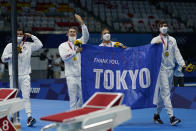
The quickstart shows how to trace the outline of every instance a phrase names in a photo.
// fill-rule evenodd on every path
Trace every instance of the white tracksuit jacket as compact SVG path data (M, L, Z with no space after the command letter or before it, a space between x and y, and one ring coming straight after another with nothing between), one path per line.
M111 47L115 47L115 43L117 42L112 41L109 43L101 43L99 46ZM122 44L122 43L121 42L121 44Z
M24 44L22 47L22 53L18 54L18 78L19 88L21 89L23 98L25 102L25 107L26 113L31 113L30 100L30 78L29 74L31 73L31 66L30 62L31 60L31 56L32 52L39 50L43 46L41 42L37 37L32 35L31 37L33 41L34 42L24 42ZM8 62L9 73L10 79L10 87L13 88L12 77L12 43L9 43L5 48L1 58L4 63L7 62Z
M173 111L171 102L170 97L170 90L172 86L173 76L174 69L175 67L175 63L179 63L177 64L182 67L186 64L185 63L177 46L176 39L170 36L169 35L169 39L168 48L169 56L165 56L165 53L167 48L162 44L163 46L162 58L160 70L158 77L157 84L156 84L154 100L154 104L157 104L157 113L159 114L164 106L165 106L166 109L169 115L169 116L173 116ZM160 35L152 39L151 43L153 44L154 43L157 41L161 41L161 37ZM167 37L164 37L163 35L163 39L165 43L166 45L167 43Z
M68 90L69 90L70 102L70 109L72 110L77 109L82 106L82 100L81 83L81 57L80 53L76 53L76 51L77 47L72 42L66 41L68 42L61 43L58 49L59 49L59 53L61 57L64 62L65 70L65 76L67 80ZM84 24L80 27L82 27L82 36L79 40L83 41L82 42L82 44L86 44L89 38L89 33L87 28ZM74 57L76 58L74 61Z
M115 42L111 41L111 43L101 43L99 46L112 47L114 47Z

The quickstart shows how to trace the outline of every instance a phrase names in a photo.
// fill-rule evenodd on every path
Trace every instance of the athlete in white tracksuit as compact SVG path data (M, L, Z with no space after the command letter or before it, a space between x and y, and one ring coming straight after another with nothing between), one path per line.
M24 37L19 37L18 35L18 42L22 48L21 49L21 53L18 54L18 79L19 89L21 89L22 93L23 101L24 99L25 110L29 119L32 119L28 121L27 120L27 125L30 126L32 126L35 122L32 121L33 118L31 116L31 112L30 93L30 75L29 75L31 72L31 64L30 66L31 56L32 52L39 50L43 46L40 40L35 36L28 33L25 33L26 36L32 38L33 42L23 42L22 39ZM13 88L12 78L12 43L9 43L5 48L1 58L3 62L8 62L9 73L10 79L10 88ZM22 30L18 30L17 33L22 33L23 36L23 32Z
M60 45L58 49L59 49L59 53L61 57L64 62L65 70L65 75L67 82L69 94L70 102L70 110L74 110L80 108L82 105L82 98L81 79L81 57L80 53L82 50L82 48L74 45L74 41L76 40L77 35L76 28L75 30L72 26L68 31L68 41L65 42ZM80 22L82 30L82 37L79 39L78 40L82 41L82 44L86 44L89 38L89 33L87 28L82 19L79 15L75 15L75 18Z
M102 30L101 35L102 43L98 46L111 47L115 47L115 43L117 42L111 41L111 37L109 29L106 28ZM120 46L125 49L126 48L128 47L124 46L121 42L120 45Z
M160 25L160 35L152 39L151 43L153 44L156 43L162 43L163 46L162 57L161 65L160 70L158 77L158 78L155 91L154 104L157 104L157 109L154 120L156 121L156 115L158 115L159 119L160 119L159 115L164 106L167 111L167 112L170 117L170 121L171 125L174 125L180 122L180 120L174 117L173 112L170 96L170 90L172 86L173 74L175 66L176 61L177 62L179 66L184 67L185 65L185 63L177 46L176 39L171 36L169 36L167 32L168 28L168 26L166 22L162 22ZM155 122L162 124L162 122L161 120L160 120L161 122ZM158 93L159 91L159 95Z

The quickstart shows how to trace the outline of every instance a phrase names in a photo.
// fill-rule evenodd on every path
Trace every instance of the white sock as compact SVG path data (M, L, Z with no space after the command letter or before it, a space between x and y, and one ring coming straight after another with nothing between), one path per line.
M169 114L170 119L172 116L173 118L173 114Z
M29 111L27 114L28 118L31 117L31 113Z

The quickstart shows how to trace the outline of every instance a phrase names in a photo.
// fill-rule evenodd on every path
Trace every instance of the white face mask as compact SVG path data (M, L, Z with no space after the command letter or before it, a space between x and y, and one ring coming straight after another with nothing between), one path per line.
M165 33L166 35L168 31L168 27L161 27L160 30L161 33L165 35Z
M21 42L23 39L23 37L17 37L17 42Z
M103 40L108 41L110 40L111 36L110 34L104 34L103 36Z
M70 42L74 42L76 40L76 36L74 37L69 36L69 38L68 38Z

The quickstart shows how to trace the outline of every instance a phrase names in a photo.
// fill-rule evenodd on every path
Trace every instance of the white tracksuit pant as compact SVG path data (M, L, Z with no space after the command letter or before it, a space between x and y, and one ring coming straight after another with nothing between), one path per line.
M172 86L173 76L173 72L175 71L171 70L165 69L160 69L160 70L157 83L159 84L157 84L158 86L159 92L157 104L157 113L160 114L160 113L164 107L167 111L167 112L170 117L173 116L173 112L170 96L170 91Z
M79 77L73 76L75 77L71 76L73 77L66 77L68 88L69 93L70 105L70 110L74 110L79 108L82 107L82 94L81 81L81 77L77 76Z
M30 88L31 90L30 85L30 76L28 75L19 75L18 78L18 84L19 88L22 92L22 96L24 101L25 111L28 115L28 118L31 114L31 110L30 95ZM13 88L12 76L10 76L10 88Z

